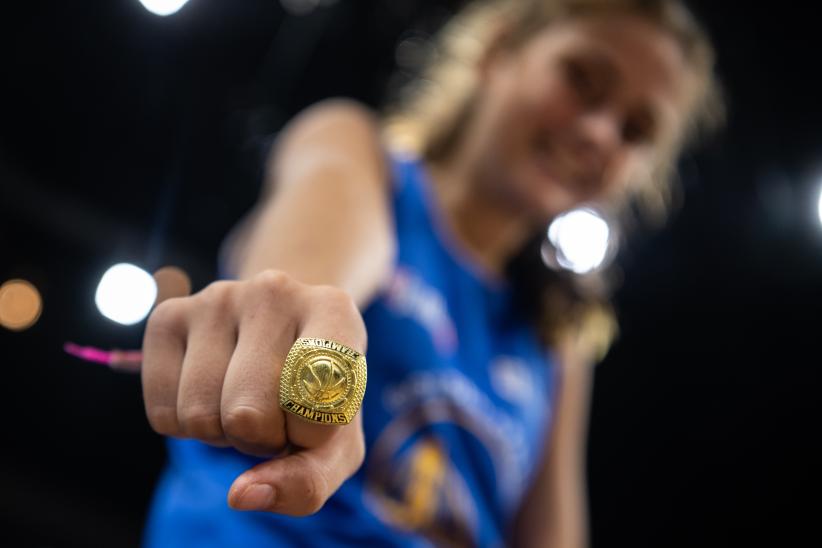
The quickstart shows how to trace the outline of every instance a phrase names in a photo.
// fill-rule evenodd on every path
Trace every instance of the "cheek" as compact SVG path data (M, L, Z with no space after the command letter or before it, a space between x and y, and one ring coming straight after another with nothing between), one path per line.
M572 95L557 82L549 81L540 86L535 86L529 93L526 89L519 101L523 124L525 128L553 133L565 131L570 127L577 112L577 105Z
M532 79L529 85L520 86L520 92L512 103L512 114L510 118L514 127L511 133L512 142L511 147L518 163L531 164L546 146L565 148L574 135L574 125L581 113L582 108L575 94L557 74L546 74L541 77Z
M578 115L585 109L577 91L570 83L564 69L556 61L554 65L543 67L540 73L537 65L530 68L531 74L526 76L530 82L523 88L523 98L539 116L539 120L542 124L560 128L569 126Z
M504 98L499 103L484 160L484 171L492 176L497 195L518 206L528 215L537 219L546 219L575 206L586 198L579 195L579 189L569 188L560 181L549 181L535 165L537 154L537 140L542 139L560 140L567 139L580 107L575 95L557 75L544 68L543 73L538 75L519 72Z
M603 190L601 198L606 199L619 197L639 185L644 184L651 179L651 158L649 153L638 152L624 154L616 157L612 165L610 177L603 186Z

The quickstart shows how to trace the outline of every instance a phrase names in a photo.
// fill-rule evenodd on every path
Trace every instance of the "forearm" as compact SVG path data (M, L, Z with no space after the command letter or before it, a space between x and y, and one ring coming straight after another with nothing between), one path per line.
M560 462L560 458L544 465L534 483L535 488L524 504L515 528L512 545L519 548L583 548L588 546L588 523L585 475L581 465L574 462Z
M585 473L580 463L568 463L552 472L553 480L556 486L550 494L548 503L549 515L547 516L546 539L544 545L553 548L583 548L588 546L588 518Z
M351 184L345 179L358 176L342 166L330 164L317 166L301 176L300 180L291 182L263 205L248 231L247 238L236 243L244 248L236 265L238 278L247 278L265 269L274 268L284 271L304 283L334 285L347 291L359 305L369 300L387 275L393 259L394 245L386 204L379 202L384 198L378 194L358 192L360 185Z
M394 257L395 247L388 197L388 176L374 121L364 108L345 100L333 100L314 106L297 117L278 140L268 163L266 189L255 211L241 223L226 242L230 273L239 278L247 278L267 268L282 270L304 283L334 285L347 291L361 307L368 302L389 274Z
M585 466L585 446L593 368L575 352L561 351L559 363L559 386L551 430L542 464L533 483L533 488L524 502L515 529L514 545L522 547L571 548L583 548L588 546L588 511Z

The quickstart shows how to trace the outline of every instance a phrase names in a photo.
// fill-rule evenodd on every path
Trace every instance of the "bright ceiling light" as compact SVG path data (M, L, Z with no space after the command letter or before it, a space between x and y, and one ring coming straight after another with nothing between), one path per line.
M167 16L177 12L189 1L187 0L140 0L140 3L149 11L154 14L161 16Z

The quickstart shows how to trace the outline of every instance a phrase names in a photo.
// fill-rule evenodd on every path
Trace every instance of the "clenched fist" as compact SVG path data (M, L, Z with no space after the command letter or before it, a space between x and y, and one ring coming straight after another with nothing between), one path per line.
M307 286L278 271L268 270L246 281L218 281L192 296L164 300L152 313L147 324L143 346L142 384L147 417L155 432L174 437L196 439L216 447L231 447L249 455L273 458L248 470L235 480L228 493L228 504L236 509L262 510L291 515L314 514L363 461L365 449L360 414L347 426L316 425L278 408L279 377L286 357L297 337L314 337L337 341L364 353L367 335L361 315L347 293L331 286Z

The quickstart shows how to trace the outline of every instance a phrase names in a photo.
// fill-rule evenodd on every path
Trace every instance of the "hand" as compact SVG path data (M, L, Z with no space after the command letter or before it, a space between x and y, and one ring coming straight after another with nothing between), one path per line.
M312 286L303 284L281 272L268 270L246 281L218 281L192 296L165 300L152 313L147 324L143 346L142 382L147 419L157 433L175 437L196 439L217 447L232 447L251 456L274 457L248 470L235 480L228 493L228 504L238 510L262 510L300 516L315 513L349 476L353 475L363 462L365 450L360 413L348 426L330 426L311 423L280 409L278 401L280 372L293 342L300 337L314 337L334 340L363 353L366 347L366 332L362 317L347 293L331 286Z

